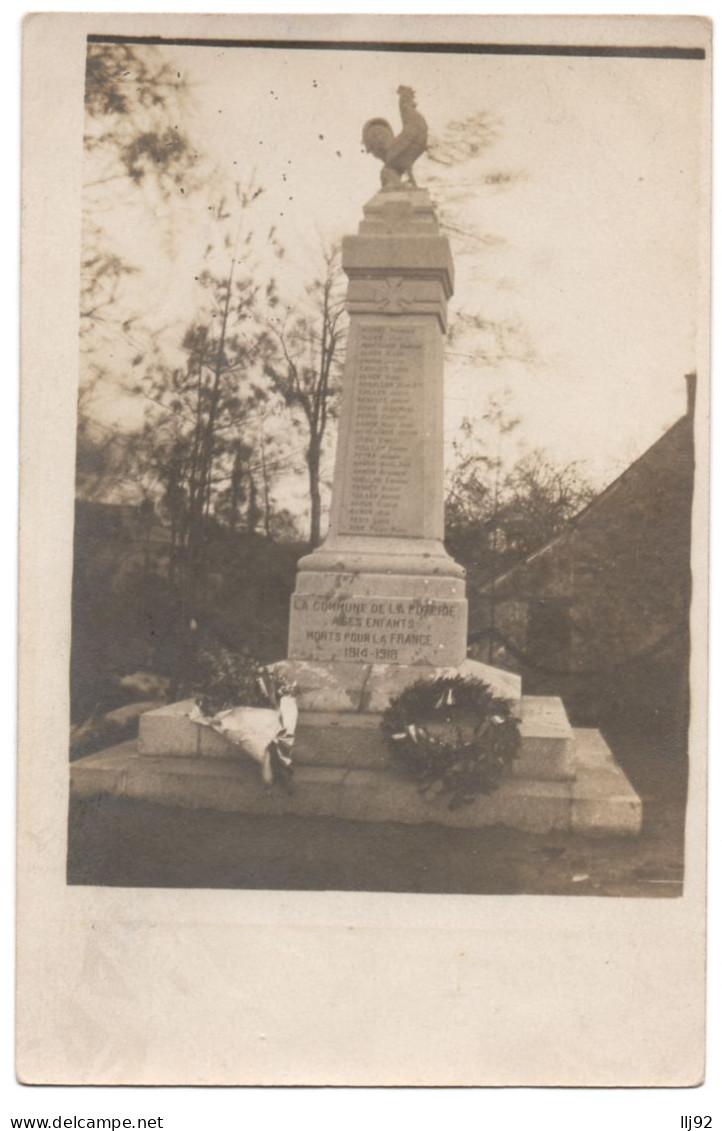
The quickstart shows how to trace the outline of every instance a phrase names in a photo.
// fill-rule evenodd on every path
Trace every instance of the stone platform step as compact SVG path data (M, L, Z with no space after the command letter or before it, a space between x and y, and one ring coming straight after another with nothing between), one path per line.
M388 768L389 756L379 725L379 714L366 712L301 710L293 758L297 765L338 767L370 770ZM512 776L540 780L569 780L574 777L573 734L561 699L554 697L526 696L520 702L521 750L512 767ZM186 700L148 712L140 720L139 753L151 756L238 758L238 752L228 740L211 729L192 722L189 717L194 702Z
M412 664L328 662L293 660L280 660L269 667L295 685L299 707L302 711L317 712L345 712L382 713L392 699L420 679L431 680L436 678L460 676L481 681L487 684L495 695L508 700L512 705L512 710L515 714L522 697L522 681L519 675L466 657L458 666L446 667Z
M457 810L448 809L448 797L421 795L416 787L392 768L360 769L319 765L297 765L292 795L263 785L256 765L242 758L208 758L198 755L151 758L139 752L137 743L127 743L73 762L71 769L71 796L85 798L106 795L196 809L212 809L264 816L329 817L370 822L429 823L469 828L500 824L535 833L566 831L595 835L636 835L641 829L641 802L597 730L574 730L574 780L507 779L497 791Z
M389 754L380 730L378 715L346 712L327 713L301 712L294 754L296 764L339 766L368 769L380 769L389 766ZM525 697L521 702L520 722L521 746L519 755L512 764L512 777L540 780L569 780L574 777L573 734L561 699L554 697Z

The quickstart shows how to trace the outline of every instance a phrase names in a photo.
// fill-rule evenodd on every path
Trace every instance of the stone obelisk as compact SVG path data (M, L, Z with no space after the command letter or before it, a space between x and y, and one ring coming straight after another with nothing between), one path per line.
M343 239L342 264L348 279L349 326L329 531L324 544L300 562L290 616L289 659L331 663L458 666L466 655L467 616L464 571L444 550L443 457L443 338L447 323L447 303L453 292L453 267L448 240L441 233L428 193L400 180L399 169L410 175L410 163L388 164L382 172L382 189L365 207L358 234ZM385 127L395 142L387 123L375 118L367 127Z

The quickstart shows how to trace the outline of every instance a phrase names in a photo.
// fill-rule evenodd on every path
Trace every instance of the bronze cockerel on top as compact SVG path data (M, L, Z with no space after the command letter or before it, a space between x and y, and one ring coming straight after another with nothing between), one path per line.
M428 130L426 121L416 108L415 95L412 87L398 86L399 106L402 123L401 132L396 136L387 120L380 118L369 119L363 127L362 141L367 151L384 162L381 172L382 189L387 191L407 186L417 187L411 168L417 159L427 148ZM406 174L406 182L401 181Z

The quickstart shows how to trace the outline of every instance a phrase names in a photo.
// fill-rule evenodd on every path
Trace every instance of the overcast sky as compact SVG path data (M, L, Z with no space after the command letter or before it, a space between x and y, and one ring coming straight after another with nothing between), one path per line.
M692 61L478 56L164 47L192 89L190 126L212 159L242 178L253 169L267 190L258 210L259 226L275 224L288 253L284 272L302 274L323 238L333 239L356 230L364 204L378 188L379 163L361 150L360 131L366 118L382 115L398 128L397 85L411 85L432 132L440 135L448 122L483 110L499 122L498 138L480 161L451 175L471 193L462 217L465 227L492 238L471 255L452 243L457 271L455 304L486 317L516 320L524 329L537 360L479 368L450 350L446 365L447 437L464 414L479 415L488 393L509 387L523 424L516 434L526 447L544 446L559 460L584 459L596 483L605 483L648 446L684 411L684 374L696 367L700 210L699 205L702 66ZM194 309L193 279L207 234L203 201L173 204L182 220L174 245L158 245L149 219L124 228L127 254L144 268L137 285L146 289L145 307L169 332ZM492 192L479 182L496 171L520 174L505 191ZM420 186L434 167L423 157L415 168Z

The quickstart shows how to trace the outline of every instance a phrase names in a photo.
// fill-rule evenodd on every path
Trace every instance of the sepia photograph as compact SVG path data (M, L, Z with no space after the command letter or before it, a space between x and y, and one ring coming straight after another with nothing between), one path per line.
M683 893L687 769L688 751L690 550L698 344L703 49L488 53L472 44L404 51L387 44L273 44L88 36L85 74L76 485L73 559L68 882L100 885L672 897Z
M18 1078L22 1083L191 1086L684 1087L704 1080L710 269L710 23L702 18L101 15L30 15L24 26L23 242L18 821Z

